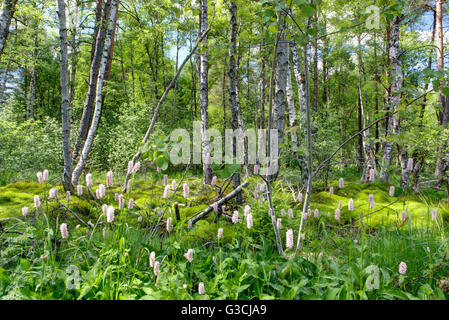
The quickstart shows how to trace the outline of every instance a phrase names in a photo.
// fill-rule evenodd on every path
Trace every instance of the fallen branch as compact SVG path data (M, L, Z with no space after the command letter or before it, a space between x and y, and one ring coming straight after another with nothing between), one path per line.
M246 181L240 185L236 188L230 193L224 197L217 201L218 206L220 206L228 201L234 197L242 191L245 186L249 185L249 181ZM192 225L194 224L198 221L205 217L212 211L213 211L213 206L211 205L204 210L188 220Z

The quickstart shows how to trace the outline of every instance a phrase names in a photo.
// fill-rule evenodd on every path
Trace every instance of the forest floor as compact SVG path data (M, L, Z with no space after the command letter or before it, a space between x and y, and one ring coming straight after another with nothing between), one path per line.
M191 229L187 228L187 219L213 204L217 189L204 185L196 175L188 176L182 181L191 187L188 199L184 198L181 186L172 201L179 203L181 219L176 221L173 206L163 199L164 187L162 175L148 176L140 173L133 180L130 193L125 194L125 209L117 210L114 225L107 224L102 213L101 204L118 206L114 196L122 191L118 183L107 189L106 197L92 201L85 193L80 197L73 195L68 202L60 185L52 186L51 181L41 184L31 181L21 181L0 187L0 216L3 230L14 230L3 239L0 261L0 295L5 298L98 299L280 299L447 299L449 295L449 247L447 233L449 214L444 193L426 189L418 195L397 188L393 197L389 196L389 185L377 181L364 185L355 177L346 179L344 188L338 189L338 180L327 181L327 186L334 186L334 194L330 195L326 186L322 192L318 186L311 199L311 215L305 222L305 237L302 257L293 257L291 249L286 250L286 258L277 254L267 202L262 194L256 199L253 193L261 179L249 177L250 185L243 190L243 205L237 206L233 200L224 210L230 216L236 209L240 214L240 223L234 224L222 217L216 222L214 212L194 225ZM296 239L302 207L296 200L299 190L288 178L281 178L273 187L273 202L276 216L282 219L281 236L284 246L286 229L292 229ZM173 230L168 234L162 224L155 236L150 236L151 231L148 227L165 207L164 223L169 216L173 218ZM64 286L69 276L64 270L73 264L80 270L81 286L74 290ZM148 261L152 250L161 264L161 273L156 278ZM249 230L243 220L243 208L249 205L254 221L254 227ZM374 265L380 281L376 290L370 289L370 268ZM94 228L89 230L78 222L63 205L77 213ZM68 224L69 238L62 240L57 227L63 222ZM195 250L195 263L189 264L183 256L189 247ZM46 199L49 189L57 187L59 191L58 202ZM105 173L93 173L94 189L105 180ZM40 195L43 204L39 213L33 206L33 195ZM43 241L42 249L26 239L27 234ZM199 280L206 284L206 296L196 293ZM407 275L398 274L398 264L407 261ZM333 213L342 200L341 218L337 221ZM172 173L169 182L181 180L181 173ZM368 198L372 193L376 208L369 209ZM22 217L21 210L26 205L31 213L26 217ZM354 199L354 211L348 211L348 200ZM127 208L129 198L135 199L133 209ZM437 209L438 215L435 221L430 217L433 209ZM13 275L19 271L26 275L20 280ZM407 211L407 220L401 221L402 211ZM223 237L217 240L217 232L222 227ZM106 264L110 266L106 270L99 268ZM289 217L288 210L292 209L293 217ZM217 185L221 185L223 179L218 179Z

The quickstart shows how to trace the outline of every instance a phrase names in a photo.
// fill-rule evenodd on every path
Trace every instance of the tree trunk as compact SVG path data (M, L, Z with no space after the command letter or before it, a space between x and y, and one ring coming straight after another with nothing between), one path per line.
M296 117L296 111L294 103L294 97L293 93L292 82L291 67L288 58L287 79L287 86L286 90L287 98L288 113L289 123L290 128L294 128L297 124ZM291 133L292 147L292 151L295 156L297 155L298 149L298 140L296 132L292 131ZM288 48L287 50L287 59L288 57Z
M15 11L17 0L4 0L2 8L2 11L0 15L0 58L1 58L6 42L9 32L9 30L11 19Z
M36 79L37 73L36 66L38 58L39 53L38 48L38 40L37 25L36 27L36 31L34 37L33 61L33 64L31 72L31 76L28 95L27 101L26 114L26 120L33 119L35 119L35 113L36 91Z
M403 77L402 68L400 58L400 25L401 17L395 16L392 21L391 26L391 30L389 50L389 58L391 63L392 69L391 91L389 97L388 103L392 112L389 118L389 125L387 133L387 138L384 156L384 164L383 168L384 172L383 178L388 183L391 166L392 146L389 140L392 128L393 135L398 135L400 132L400 118L398 113L396 112L400 106ZM407 156L403 147L398 144L397 146L400 165L401 167L401 175L400 184L403 189L406 187L409 173L407 169Z
M314 84L313 93L313 111L315 114L318 110L318 31L316 26L318 23L318 16L315 12L315 16L314 18L315 22L315 26L314 28L316 33L314 37L313 56L314 61L313 68L313 86Z
M275 91L273 113L272 117L273 121L270 129L277 129L278 137L278 169L280 166L280 158L282 150L281 146L284 140L285 120L287 77L289 65L288 60L288 43L285 39L284 31L281 29L277 31L281 34L280 35L276 57L277 69L275 81ZM276 179L278 172L273 177L273 181Z
M261 44L259 48L262 56L261 57L260 83L261 91L260 101L259 120L259 128L264 130L265 126L265 104L266 96L265 98L266 84L265 65L265 61L266 55L264 39L263 39Z
M77 160L80 152L87 138L93 110L94 101L95 101L100 64L103 53L103 48L105 43L106 33L108 29L108 23L110 15L111 4L112 0L107 0L102 10L102 0L97 1L96 18L96 22L93 36L94 40L92 46L95 44L95 47L92 47L93 55L91 51L91 63L89 73L88 87L82 115L78 134L74 149L73 158L74 164ZM99 19L101 15L101 21Z
M60 37L60 72L61 94L62 101L61 105L62 113L62 140L64 164L62 183L65 191L73 191L73 187L71 183L72 163L72 158L70 140L71 120L70 111L71 107L69 89L68 57L68 46L67 29L65 9L65 0L58 0L59 33Z
M202 122L201 129L202 154L203 172L203 184L210 184L213 174L212 167L210 162L210 144L209 137L207 132L208 128L208 60L207 45L208 39L206 35L203 40L200 50L198 65L198 70L200 107L201 121ZM203 34L207 30L208 19L207 0L201 0L200 7L199 30L200 34Z
M229 89L229 98L231 121L231 129L239 135L243 133L243 123L241 109L238 94L238 78L236 57L238 56L237 47L237 6L235 2L231 2L229 7L230 15L230 42L231 46L229 50L229 63L228 67ZM232 145L233 157L237 159L237 136L233 135L232 140ZM240 185L240 174L236 173L233 177L233 187L236 188ZM242 198L239 193L237 196L237 202L242 203Z
M358 68L358 100L360 111L360 115L363 121L363 129L369 126L369 113L368 106L363 106L362 87L361 77L362 69L361 44L361 37L359 32L357 38L357 46ZM370 132L369 128L363 131L363 142L364 168L362 176L362 181L368 182L368 178L369 171L372 167L376 172L376 166L372 152L370 142Z
M436 20L436 28L437 34L436 38L437 56L437 71L444 71L444 56L443 33L443 20L442 4L443 0L436 0L435 4ZM444 178L444 174L447 169L447 159L443 159L448 156L446 156L443 151L447 146L447 141L444 141L442 147L438 150L438 154L440 154L437 159L436 165L435 176L437 180L437 185L440 186L443 182ZM446 100L440 92L439 96L442 112L441 109L438 113L438 121L443 130L447 128L449 114L449 100L446 104ZM445 85L441 80L439 85L440 89Z
M96 97L94 114L91 125L78 162L72 174L72 184L77 186L80 175L86 164L88 155L90 151L96 131L98 127L100 117L102 109L103 98L102 91L105 82L104 80L108 63L110 56L110 49L112 45L115 23L118 12L118 0L111 0L110 7L110 12L108 22L106 26L107 31L104 46L102 53L96 88Z

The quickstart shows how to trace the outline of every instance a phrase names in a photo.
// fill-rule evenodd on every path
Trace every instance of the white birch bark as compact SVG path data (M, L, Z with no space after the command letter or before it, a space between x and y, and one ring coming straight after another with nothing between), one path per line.
M63 150L64 166L62 182L65 190L68 191L72 191L73 187L71 184L72 160L71 147L70 142L71 120L70 114L71 110L69 87L68 58L68 48L67 27L65 9L66 7L65 0L58 0L59 33L60 37L60 72L61 94L62 102L61 106L62 112L62 140Z
M207 132L208 128L208 62L207 43L208 41L207 36L203 38L202 46L200 50L198 65L199 92L200 104L201 126L202 157L203 169L203 184L210 184L213 174L212 167L210 161L210 140ZM206 31L208 23L207 0L202 0L200 4L200 16L199 29L201 35Z
M2 8L2 11L0 15L0 58L2 54L6 43L6 42L9 32L9 30L11 19L15 11L15 7L17 2L17 0L4 0Z

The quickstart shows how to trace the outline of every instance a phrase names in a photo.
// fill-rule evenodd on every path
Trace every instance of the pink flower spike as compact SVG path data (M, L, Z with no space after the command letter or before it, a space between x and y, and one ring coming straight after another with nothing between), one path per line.
M68 238L68 234L67 225L66 223L62 223L60 226L60 230L62 238L64 239Z
M46 168L43 172L43 179L44 181L48 181L49 176L49 172Z
M172 228L172 218L170 217L167 218L166 226L167 232L171 232Z
M70 191L66 191L66 200L69 202L71 198L71 194Z
M130 198L128 204L128 209L133 209L134 201L134 199Z
M202 282L200 282L198 288L198 294L203 295L205 294L205 290L204 283Z
M292 229L288 229L286 233L286 246L288 249L293 248L293 231Z
M24 216L25 217L28 213L29 210L28 207L23 207L22 210L22 216Z
M128 168L127 175L130 175L132 173L133 167L133 162L132 160L128 162Z
M190 263L194 262L193 261L193 249L188 249L187 253L184 254L184 256L189 262Z
M249 205L245 205L244 214L246 216L250 213L250 209L251 209Z
M218 231L217 235L217 239L220 240L223 235L223 228L219 228Z
M368 198L368 202L370 202L374 201L374 197L373 194L369 194Z
M172 186L171 184L172 190L176 190L177 185L176 180L172 180Z
M335 220L338 220L336 221L340 220L340 209L337 208L335 211Z
M154 267L155 259L155 252L153 252L155 251L151 252L149 259L149 261L150 267Z
M118 198L118 206L119 210L123 209L124 207L124 197L121 193Z
M434 209L432 211L432 220L435 221L436 221L437 215L437 211L438 210Z
M137 173L137 172L140 168L141 164L139 160L138 162L136 162L132 170L132 171L134 174Z
M169 197L170 190L170 186L168 185L166 186L165 187L163 197L164 199L168 199Z
M239 221L239 215L238 211L234 211L233 215L232 216L232 222L233 224L237 224Z
M258 191L257 187L254 191L254 199L258 199L259 197Z
M297 198L297 202L301 203L303 199L303 195L302 192L299 192Z
M103 204L102 207L102 212L105 216L107 213L108 205L107 204Z
M43 178L43 173L41 172L37 172L36 177L37 175L38 183L40 184L44 181Z
M288 210L288 212L289 218L293 218L294 216L293 215L293 211L290 207Z
M39 196L35 195L34 198L34 204L35 208L39 208L40 206L40 200Z
M369 181L371 181L371 182L375 180L375 171L372 167L369 171Z
M339 187L340 189L344 188L344 180L345 179L341 178L339 180Z
M114 208L111 206L110 205L107 209L107 211L106 215L107 221L108 223L112 223L114 220L115 215L114 214Z
M80 196L83 194L83 189L82 185L77 185L77 195Z
M113 173L112 171L108 171L107 173L106 182L106 187L108 187L112 186L113 182Z
M349 211L353 211L354 209L354 205L353 200L351 197L348 202L348 209Z
M405 262L401 262L399 265L399 272L401 275L405 275L407 271L407 266Z
M183 186L184 199L185 197L186 199L189 198L189 187L187 183L184 183Z
M166 173L164 176L164 186L167 186L168 184L168 176Z
M314 211L314 217L317 218L319 217L319 211L320 210L316 209Z
M338 207L341 211L342 208L342 200L339 200Z
M285 209L281 209L281 215L283 218L286 214L286 213Z
M401 214L401 221L404 222L405 221L407 216L407 212L406 211L402 211Z
M280 218L278 218L276 223L278 231L279 230L282 228L282 219Z
M331 195L331 197L334 193L334 187L330 187L329 190L329 195Z
M159 167L157 167L157 173L160 174L161 174L161 168Z
M253 224L253 218L251 214L252 213L248 213L247 217L246 215L247 223L247 228L250 229L252 228Z
M106 193L106 189L104 185L102 184L100 184L99 187L100 193L100 197L102 198L104 197Z
M258 175L259 171L259 165L255 164L253 168L254 174L257 175Z

